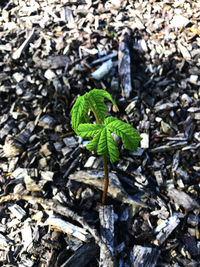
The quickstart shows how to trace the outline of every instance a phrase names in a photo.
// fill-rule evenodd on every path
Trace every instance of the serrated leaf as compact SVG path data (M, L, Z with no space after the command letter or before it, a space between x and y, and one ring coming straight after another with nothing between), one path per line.
M88 112L89 108L88 103L85 99L85 95L78 97L76 101L71 110L72 124L72 128L75 132L80 123L85 123L89 122Z
M78 135L84 138L91 137L95 135L104 128L104 125L99 124L95 124L85 123L84 124L80 124L77 129L76 131Z
M108 153L110 160L111 163L115 163L114 162L119 160L119 151L116 145L115 141L113 137L109 131L108 129L107 131L107 135L108 149Z
M137 132L130 124L123 122L119 120L115 120L111 122L106 126L110 131L111 131L121 137L124 148L130 150L137 151L137 150L139 143L142 139Z
M102 97L106 98L112 102L115 106L118 112L118 110L119 110L116 103L110 94L106 91L102 89L94 89L90 91L89 94L90 95L98 97Z
M108 129L105 127L101 132L99 140L97 147L97 153L100 155L109 155L109 156L111 163L115 162L115 161L119 160L119 152L117 147L116 146L114 139Z
M105 127L101 132L101 133L97 149L97 153L100 155L104 155L108 154L107 144L106 129Z
M114 117L112 116L110 116L106 118L105 119L104 121L105 125L107 125L113 121L118 120Z
M99 140L101 133L101 131L99 131L93 138L86 146L87 149L91 151L96 151L98 146Z
M101 122L103 122L106 114L107 112L107 107L105 103L104 102L104 98L102 97L100 97L93 95L88 99L89 103L91 103L97 113L99 118L100 118Z
M114 139L111 133L112 132L118 135L122 140L123 144L125 148L130 150L137 151L138 144L142 139L137 132L131 125L121 121L112 116L105 118L107 111L107 107L104 102L105 97L112 102L116 107L118 111L118 109L116 104L109 93L103 90L97 89L93 89L88 93L78 98L75 103L71 110L72 120L72 127L77 134L78 135L84 138L89 138L93 137L93 139L87 144L86 148L92 151L96 150L99 155L109 155L111 163L119 160L119 152ZM88 112L90 108L95 116L97 120L97 124L92 124L88 123L89 119ZM99 123L104 122L104 125Z
M106 98L112 102L115 106L118 111L118 108L115 101L113 99L111 95L107 92L101 89L94 89L90 91L87 96L88 101L91 101L91 103L94 107L101 121L104 122L104 119L107 112L107 107L105 103L104 102L104 98Z

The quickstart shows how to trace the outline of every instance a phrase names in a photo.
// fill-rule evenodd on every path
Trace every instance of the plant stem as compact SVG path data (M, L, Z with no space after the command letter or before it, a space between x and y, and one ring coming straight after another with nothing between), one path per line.
M107 157L106 155L102 155L103 162L104 174L104 189L102 197L102 204L105 205L105 201L107 193L109 183L108 166L107 161ZM100 119L96 111L91 102L91 100L90 102L88 98L88 100L90 108L92 111L95 117L97 124L102 124Z
M104 189L102 199L102 204L105 205L105 201L107 193L109 181L108 170L107 160L107 156L106 155L102 155L103 162L104 172Z
M102 124L100 119L96 111L91 102L91 100L90 102L88 98L88 100L90 108L92 111L95 117L97 124Z

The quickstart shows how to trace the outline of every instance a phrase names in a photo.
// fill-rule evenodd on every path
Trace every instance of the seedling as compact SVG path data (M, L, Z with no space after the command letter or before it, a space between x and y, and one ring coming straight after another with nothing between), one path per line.
M105 204L105 201L108 188L109 181L108 170L107 158L109 157L111 163L119 160L119 151L117 147L114 139L111 133L118 135L122 140L124 148L130 150L137 151L138 145L142 138L141 138L137 132L131 125L120 120L112 116L106 117L107 111L107 107L103 100L106 98L111 101L118 111L118 108L115 102L109 93L101 89L93 89L82 96L78 97L76 101L71 110L72 122L72 128L78 136L85 138L94 138L87 144L86 148L91 151L97 151L97 155L102 155L104 171L104 189L102 199L102 204ZM90 123L90 110L93 113L97 123Z

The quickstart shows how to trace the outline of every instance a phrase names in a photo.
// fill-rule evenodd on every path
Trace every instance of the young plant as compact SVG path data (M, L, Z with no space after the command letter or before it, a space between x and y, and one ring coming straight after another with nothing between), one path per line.
M114 139L111 133L118 135L122 140L124 148L130 150L137 151L138 145L141 140L142 139L134 128L129 124L117 119L113 116L105 117L107 113L107 107L103 100L106 98L111 101L118 111L118 108L115 102L109 93L101 89L93 89L82 96L78 97L76 101L71 110L72 122L72 128L78 136L85 138L94 138L87 144L86 148L91 151L97 151L97 155L102 155L104 171L104 189L102 198L102 202L104 205L108 188L109 181L107 159L108 155L111 163L119 160L119 151L117 147ZM89 111L92 111L96 120L96 123L89 123L90 120L89 115Z

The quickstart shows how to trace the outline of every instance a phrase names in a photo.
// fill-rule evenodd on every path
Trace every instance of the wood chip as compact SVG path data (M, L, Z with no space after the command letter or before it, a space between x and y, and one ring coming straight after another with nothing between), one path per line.
M99 210L100 226L100 231L103 242L106 243L113 257L111 259L110 257L107 252L108 251L105 251L104 247L100 248L100 262L99 266L106 267L106 266L109 267L115 266L114 259L114 215L113 206L100 206Z

